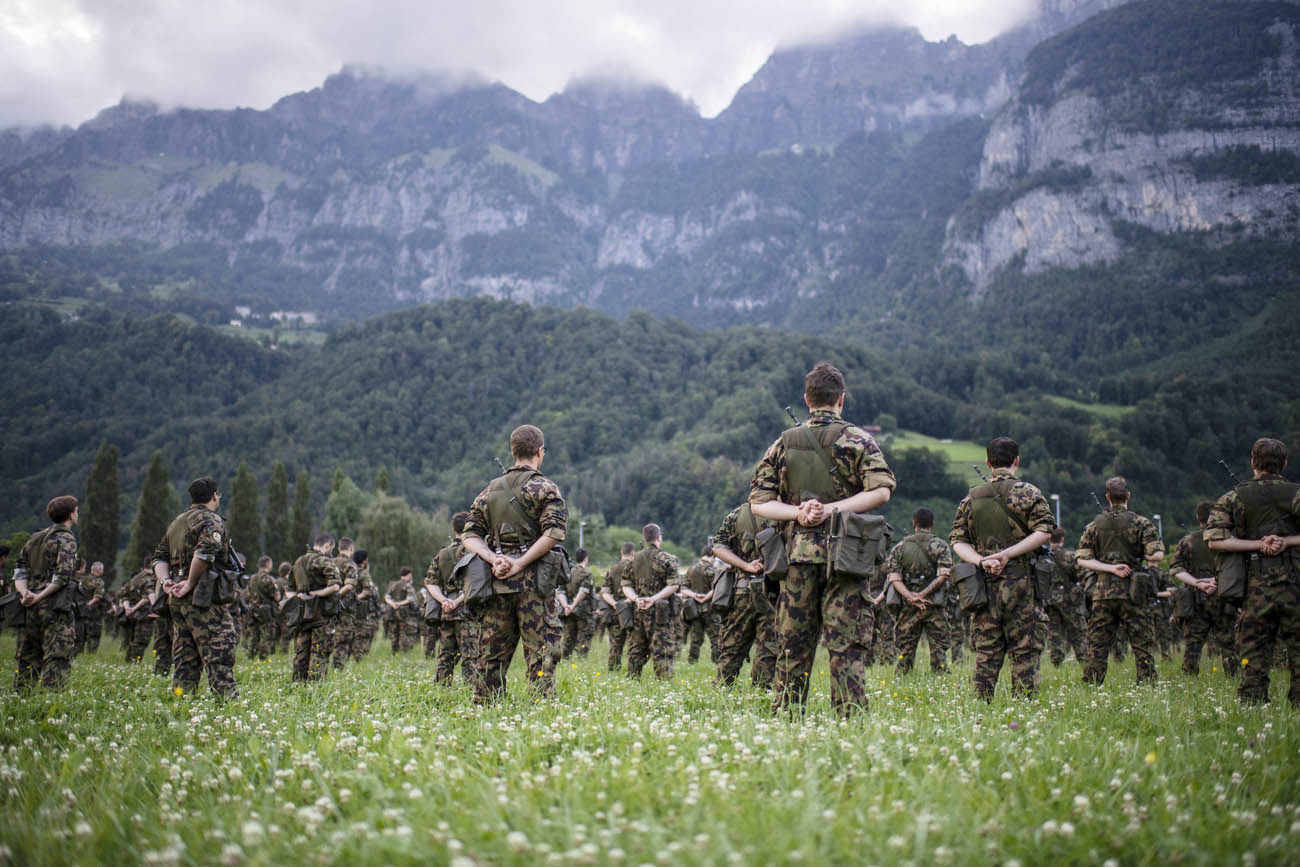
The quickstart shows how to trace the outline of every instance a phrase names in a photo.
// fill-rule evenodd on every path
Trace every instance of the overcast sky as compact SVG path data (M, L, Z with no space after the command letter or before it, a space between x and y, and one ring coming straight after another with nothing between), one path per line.
M4 0L0 0L0 126L79 123L126 96L154 99L166 106L265 108L285 94L313 88L346 64L378 66L399 74L417 71L473 71L542 101L572 78L593 72L626 74L662 83L694 101L707 116L721 111L776 47L816 40L871 22L902 22L915 25L931 40L954 33L966 43L984 42L1030 15L1036 0L579 0L435 0Z

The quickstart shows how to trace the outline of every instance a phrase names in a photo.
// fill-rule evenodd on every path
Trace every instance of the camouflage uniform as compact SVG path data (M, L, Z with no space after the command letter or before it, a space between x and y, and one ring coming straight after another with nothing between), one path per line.
M948 589L946 583L939 586L931 595L932 604L924 609L905 603L901 605L896 615L895 636L898 674L905 674L911 671L921 635L925 633L929 647L931 671L946 672L949 635L944 605ZM941 568L951 569L953 563L952 552L947 544L930 530L920 530L893 547L881 571L886 575L900 573L904 584L910 591L919 593L928 587Z
M1269 701L1269 672L1278 645L1287 652L1287 662L1291 677L1288 698L1292 706L1300 706L1300 548L1290 547L1271 557L1258 552L1245 554L1247 561L1247 589L1236 628L1237 651L1242 656L1242 674L1237 696L1244 703L1260 703ZM1203 535L1206 542L1230 539L1258 540L1268 535L1292 536L1300 533L1300 486L1277 474L1266 474L1238 486L1221 497L1212 509Z
M429 619L424 613L432 602L433 598L426 586L421 585L416 590L417 600L414 607L420 612L421 638L424 648L424 655L426 659L432 659L436 657L438 645L441 638L441 613L436 614L434 619Z
M897 607L884 604L882 599L881 605L873 605L873 630L866 660L868 666L881 662L885 664L895 663L898 657L895 640L895 631L897 616ZM873 600L885 593L887 585L885 569L879 568L870 580L868 587L869 596Z
M731 609L724 615L715 651L717 666L716 684L730 686L737 677L752 648L754 657L751 669L751 683L756 687L765 690L771 687L775 674L779 640L776 628L776 611L766 592L765 577L760 573L756 575L733 569L735 582ZM773 523L753 516L747 503L728 513L712 541L714 548L725 547L746 563L761 558L753 535Z
M674 595L657 601L646 610L636 609L628 637L627 656L627 673L630 678L639 678L646 662L652 659L656 677L669 680L674 674L673 658L676 650L675 618L678 603ZM635 555L626 572L626 579L638 597L650 597L679 581L676 558L656 546L647 544Z
M689 642L687 658L689 664L698 661L706 634L709 640L711 662L715 660L717 647L717 628L715 624L720 618L713 614L710 606L705 605L701 610L698 617L694 621L685 622L685 635ZM685 586L695 593L709 593L717 576L717 572L711 561L701 561L692 565L687 571L685 577Z
M74 654L84 652L92 654L97 652L102 635L105 586L102 578L87 573L79 579L81 601L77 610L77 643ZM98 596L98 601L91 602Z
M522 638L527 683L537 692L548 697L554 691L554 671L560 649L561 633L553 587L539 586L539 563L535 562L511 578L493 581L493 595L485 601L481 630L483 674L477 700L483 701L504 693L507 671ZM515 465L476 496L464 529L464 538L477 537L492 549L512 557L521 557L541 535L563 542L569 512L558 487L538 471L523 465ZM519 508L496 514L490 503L502 497L502 485L505 493L518 492L511 500ZM518 526L517 510L533 526Z
M122 627L122 638L125 651L125 661L129 663L139 663L148 647L153 631L153 622L147 618L149 606L146 598L155 584L155 577L150 569L142 569L129 579L123 588L122 600L133 605L145 600L135 614L125 620Z
M233 674L236 644L236 635L228 606L215 604L203 609L194 605L195 592L191 592L182 598L170 597L167 602L172 624L173 685L188 693L197 690L203 671L207 672L210 690L225 698L236 698L238 691ZM207 564L207 568L230 567L225 521L217 512L197 504L174 519L155 549L151 563L169 563L172 580L183 584L188 578L192 561L196 558Z
M780 647L775 684L775 707L805 704L819 636L830 654L831 702L838 712L866 706L865 673L874 619L867 580L841 580L827 575L827 522L807 529L790 521L789 570L781 586L777 618ZM790 477L792 451L802 452L797 459L826 470L812 450L786 444L801 430L822 442L836 470L832 479L835 490L822 502L834 502L860 492L884 487L892 491L897 483L874 439L862 429L845 422L832 410L815 410L805 424L784 433L767 451L754 471L749 498L751 506L776 500L798 506L802 492L791 488Z
M460 662L463 679L478 692L483 691L479 680L481 673L481 604L477 602L464 602L451 612L441 611L441 620L434 624L440 635L442 650L437 664L436 677L441 684L452 683L456 665ZM425 580L426 586L436 586L445 598L455 601L464 591L462 579L453 569L466 551L458 539L454 544L442 548L430 564Z
M612 611L609 627L609 650L607 670L614 671L621 667L624 648L630 630L624 627L618 615L618 606ZM604 589L621 605L629 605L622 591L622 584L630 562L619 559L607 572Z
M1044 607L1049 620L1048 638L1050 659L1055 666L1063 665L1068 650L1072 648L1076 659L1082 663L1087 659L1086 642L1078 600L1075 561L1075 554L1060 545L1051 548L1055 569L1053 585L1053 597Z
M395 607L395 621L392 633L392 654L402 654L407 652L419 642L419 621L424 617L417 601L413 601L408 605ZM401 602L408 599L417 600L418 597L410 579L399 578L388 585L387 596L394 602Z
M77 559L77 541L70 528L62 525L52 525L42 538L30 538L19 554L13 580L26 579L29 592L38 593L50 585L59 588L37 605L26 608L25 625L20 629L17 645L17 669L14 680L14 690L21 690L39 682L45 689L62 690L70 673L76 638L73 589Z
M359 605L357 598L359 569L350 556L341 555L334 558L335 566L339 573L342 586L352 588L350 592L336 596L339 601L339 613L335 621L335 633L332 651L332 664L335 669L342 669L350 659L351 651L359 625L358 619Z
M292 680L296 682L322 680L328 670L333 649L335 621L333 596L315 597L317 618L298 624L294 636L294 657L292 667ZM295 563L292 575L297 593L306 593L340 585L341 579L333 558L311 549L299 557Z
M276 643L280 653L288 654L293 635L293 630L285 624L285 610L283 604L276 609ZM275 583L280 592L282 601L288 593L293 592L294 586L291 575L282 577L277 574L275 578Z
M571 569L569 581L564 590L566 600L571 604L581 590L586 589L586 594L570 615L563 617L563 641L561 658L566 659L576 651L582 656L587 656L594 634L594 622L592 617L594 593L594 587L591 573L586 567L574 564Z
M359 660L368 654L380 627L380 606L381 600L378 588L371 577L368 566L358 571L357 582L359 611L357 617L357 624L352 645L349 650L349 657L354 660Z
M1135 660L1136 674L1138 682L1153 681L1158 677L1154 663L1155 641L1154 619L1148 604L1134 605L1129 596L1130 578L1120 578L1108 573L1098 573L1087 630L1089 657L1083 673L1083 682L1101 685L1107 673L1109 654L1115 640L1115 632L1121 623L1125 625ZM1144 568L1143 560L1161 557L1165 550L1154 525L1149 519L1130 511L1124 506L1113 506L1084 528L1075 560L1095 559L1112 564L1126 563L1136 572Z
M1238 607L1180 582L1175 592L1176 597L1183 597L1178 607L1188 613L1178 618L1184 632L1185 644L1182 672L1190 676L1199 676L1201 652L1208 642L1221 658L1225 675L1234 679L1239 671L1240 659L1235 650L1234 628L1238 613ZM1183 536L1176 546L1170 570L1173 575L1185 572L1199 579L1211 579L1216 577L1215 552L1209 549L1202 529Z
M272 574L260 570L251 578L249 588L250 596L248 645L250 653L257 659L266 659L274 652L276 633L276 619L278 612L278 598L279 592Z
M1038 687L1038 668L1043 645L1039 624L1039 615L1028 556L1008 561L1000 576L987 576L989 605L973 613L971 635L976 659L972 683L979 698L991 701L1005 657L1011 656L1011 681L1014 690L1031 695ZM1034 532L1050 533L1055 526L1050 506L1037 487L1017 479L1010 468L993 468L988 483L974 488L958 506L949 540L951 546L961 542L972 546L981 557L990 556L1022 540ZM1008 509L1010 516L997 505L999 499ZM977 524L987 524L988 530L977 529Z
M158 616L153 620L154 675L171 678L173 669L175 631L170 603L166 596L160 596L156 612Z

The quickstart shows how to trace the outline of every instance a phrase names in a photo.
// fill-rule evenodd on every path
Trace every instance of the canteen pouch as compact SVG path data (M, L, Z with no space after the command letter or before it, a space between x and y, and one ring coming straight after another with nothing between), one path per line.
M676 597L663 598L653 604L653 619L656 627L665 627L671 624L674 614L677 610L676 601Z
M711 605L712 609L721 612L729 611L733 607L736 578L734 569L726 569L719 576L714 584Z
M198 579L191 594L191 604L197 609L206 609L216 605L226 605L234 603L237 597L238 572L210 566Z
M889 540L893 534L893 529L882 516L871 514L860 514L836 510L831 514L827 556L829 567L835 574L851 580L869 579L874 576L877 567L886 553Z
M286 601L283 610L284 623L287 628L292 628L298 626L304 622L304 600L296 596Z
M635 615L633 604L630 600L625 599L617 603L615 608L620 628L624 630L628 629L632 626Z
M1199 591L1184 585L1174 593L1174 617L1179 620L1184 621L1194 618L1197 612L1197 604L1196 595Z
M25 626L26 614L26 608L22 605L20 594L15 591L0 597L0 617L3 621L4 626L17 629Z
M549 597L554 594L557 586L567 585L570 575L570 563L567 551L562 545L556 545L538 560L536 565L535 580L538 594Z
M693 598L687 597L682 599L682 620L689 623L699 619L702 614L702 607L700 603Z
M777 580L783 579L788 572L788 561L786 551L785 540L780 530L774 526L769 526L758 531L754 537L764 565L764 574Z
M1246 596L1247 558L1244 554L1219 552L1217 556L1217 568L1215 597L1223 601L1235 604L1241 603Z
M492 570L490 564L475 553L468 552L458 561L453 570L453 574L459 576L465 594L466 602L485 600L493 595L492 584Z
M431 623L440 622L442 619L442 609L441 604L431 596L425 602L423 615L426 622Z
M963 613L980 610L988 606L989 600L988 591L982 570L974 564L963 561L953 567L952 578L957 588L959 610Z
M1149 600L1149 591L1152 584L1151 574L1145 569L1135 569L1130 573L1129 580L1128 597L1131 604L1138 606L1145 606Z
M884 605L889 608L898 608L902 606L903 601L901 596L892 582L888 582L884 600Z
M939 607L943 607L947 601L947 590L948 582L945 582L933 591L927 598L932 604Z
M1035 591L1041 606L1059 605L1063 602L1062 595L1055 579L1055 562L1048 553L1040 553L1031 560L1031 574L1033 575Z

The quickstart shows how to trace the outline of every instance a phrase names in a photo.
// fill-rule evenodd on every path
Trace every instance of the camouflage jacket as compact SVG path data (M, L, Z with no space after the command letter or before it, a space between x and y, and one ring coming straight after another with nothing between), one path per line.
M342 586L355 586L358 580L359 570L356 564L350 556L341 555L334 558L335 564L340 576L340 581Z
M743 505L732 510L725 516L719 529L712 539L712 545L725 547L746 563L761 558L755 539L747 537L739 529ZM757 525L761 529L774 523L754 515Z
M628 570L632 561L619 559L608 569L605 579L604 589L618 602L624 601L625 597L622 591L623 582L628 578Z
M565 538L568 515L566 504L557 485L546 477L526 466L514 465L507 472L507 479L518 470L532 475L520 486L518 502L523 512L536 523L542 535L550 537L561 543ZM525 552L529 546L517 539L504 539L499 534L501 527L493 525L489 512L489 488L484 489L473 501L464 529L464 537L477 537L491 548L510 556L517 556ZM494 590L498 593L515 593L523 590L535 569L533 565L508 579L494 581Z
M875 440L862 429L850 424L845 426L828 451L835 470L832 478L836 488L836 501L858 493L883 487L892 490L896 487L896 480ZM778 438L768 449L756 467L751 483L749 503L753 505L774 501L798 506L800 492L790 490L786 447L783 439ZM791 563L825 563L828 521L815 528L802 528L788 521L793 536L786 555ZM811 429L844 422L839 415L831 410L818 410L813 412L805 425Z
M716 576L716 570L711 560L707 561L701 560L692 565L687 571L685 577L685 586L692 591L698 593L706 593L711 590Z
M1078 571L1075 564L1076 558L1075 552L1066 549L1063 544L1059 546L1051 546L1051 555L1055 565L1054 586L1058 589L1067 591L1078 582Z
M954 563L951 549L948 544L928 530L923 530L906 537L891 549L882 570L886 576L897 573L902 575L904 585L914 593L923 590L937 577L937 570L941 568L950 569ZM920 572L907 568L904 546L919 547L928 563L924 571Z
M1176 577L1181 572L1185 572L1196 578L1214 578L1216 571L1214 552L1209 549L1205 542L1202 531L1189 533L1180 539L1175 548L1170 568L1170 575Z
M223 560L229 542L224 519L216 512L205 507L196 505L174 519L155 549L150 566L159 562L169 563L172 581L183 582L188 579L192 559L197 558L210 564ZM173 536L173 528L184 531ZM174 544L172 539L179 539L179 544Z
M565 597L570 605L574 605L574 600L582 589L586 590L587 594L575 610L575 614L584 615L591 611L594 592L592 574L586 567L575 564L571 566L569 581L563 589Z
M279 592L274 579L268 572L259 571L251 578L249 586L251 599L249 604L257 606L273 605L277 603L277 596Z
M1280 474L1269 474L1244 483L1223 495L1212 509L1203 534L1205 541L1223 541L1229 538L1248 539L1260 538L1249 533L1246 506L1240 492L1246 486L1294 485ZM1300 549L1288 549L1275 557L1247 554L1250 565L1249 580L1270 583L1290 580L1300 566L1295 559L1300 553ZM1289 515L1283 516L1287 525L1279 535L1293 534L1300 531L1300 487L1297 487L1290 501Z
M1140 560L1164 556L1164 545L1158 536L1156 525L1144 516L1130 512L1130 524L1122 533L1123 542L1131 550L1140 552ZM1127 578L1119 578L1108 573L1099 573L1097 585L1093 595L1094 601L1128 598L1131 580ZM1099 542L1097 523L1095 519L1084 530L1075 553L1076 560L1089 559L1099 559L1096 555ZM1113 514L1128 512L1126 506L1108 508L1108 513ZM1129 565L1136 569L1145 568L1145 563L1140 562Z
M333 558L314 550L310 550L301 555L295 563L292 575L296 591L301 593L324 589L331 586L340 586L341 579Z
M49 604L52 596L73 583L75 579L78 556L77 540L69 527L53 524L42 545L42 559L46 566L46 574L39 576L33 575L33 565L29 563L27 545L20 549L12 581L26 580L29 592L38 593L48 586L54 587L51 597L47 597L43 605Z
M458 540L441 549L430 563L426 573L424 582L425 586L437 586L446 598L454 599L463 592L462 579L455 574L455 567L465 552L463 544Z
M83 600L88 603L92 599L97 596L102 598L105 591L105 585L102 577L97 577L89 573L81 577L80 581Z
M418 602L418 597L411 581L404 578L399 578L388 585L386 596L394 602L401 602L409 598L417 600L415 603L395 608L398 618L405 619L424 615Z
M133 605L139 602L152 591L155 583L155 577L152 571L145 568L136 573L127 581L122 590L122 600Z
M1056 527L1051 508L1039 489L1030 483L1018 480L1008 490L1005 500L1008 509L1020 518L1031 532L1050 532ZM985 539L976 539L971 520L971 497L969 493L960 503L954 516L953 526L949 538L950 546L960 542L971 545L980 556L987 556L997 553L997 549L991 549ZM989 484L1005 479L1016 479L1014 473L1008 468L995 468L990 474ZM1023 540L1027 535L1013 520L1010 533L1015 541Z
M678 585L680 580L677 572L678 562L673 555L653 545L646 545L635 555L624 576L638 596L645 597L652 596L670 585Z

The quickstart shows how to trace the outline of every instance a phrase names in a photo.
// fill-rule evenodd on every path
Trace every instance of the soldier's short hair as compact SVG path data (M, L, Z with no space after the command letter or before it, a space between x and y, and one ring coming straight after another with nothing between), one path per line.
M286 577L290 575L292 571L292 563L285 561L279 565L277 572L280 577Z
M360 567L366 563L368 559L368 551L365 549L359 549L354 552L352 556L354 564Z
M841 370L826 362L821 362L805 375L805 394L808 404L812 407L833 407L845 390L845 380Z
M927 529L932 528L934 524L934 515L932 510L926 507L920 507L913 512L913 521L918 528Z
M191 504L207 504L218 491L218 486L215 480L208 475L194 480L187 486Z
M47 517L54 523L58 524L68 520L72 514L78 507L78 500L73 495L62 495L54 498L47 504L46 511Z
M584 548L580 548L576 550L574 557L575 562L582 563L586 561L589 555L587 550Z
M0 558L6 557L10 554L11 548L7 545L0 545Z
M1009 437L1000 436L990 440L986 447L986 455L989 465L994 468L1006 468L1011 466L1019 456L1019 446L1017 442Z
M411 575L412 571L411 567L407 566L402 566L399 570L399 577L406 577Z
M650 523L643 526L643 538L645 542L650 543L661 540L662 536L662 529L656 524Z
M514 429L510 435L509 441L512 458L516 460L530 459L538 455L544 444L544 437L542 431L535 426L526 424Z
M338 547L341 553L344 549L350 550L355 546L354 540L348 537L341 537L338 541Z
M334 543L334 537L328 532L323 531L315 535L313 545L315 547L319 547L325 545Z
M1286 445L1278 439L1264 437L1257 440L1252 446L1251 455L1252 466L1259 471L1266 473L1279 474L1285 469L1288 461L1288 450Z
M1108 479L1105 484L1106 496L1113 502L1126 502L1130 497L1130 492L1125 478L1121 476L1115 476Z
M1196 515L1198 523L1203 525L1207 522L1215 502L1211 500L1201 500L1196 507Z
M469 518L469 513L464 511L455 513L452 517L452 530L458 535L463 532L465 526Z
M621 544L621 555L629 555L635 553L636 549L636 546L634 542L629 541Z
M1050 534L1050 540L1054 543L1063 543L1065 538L1065 530L1058 526L1053 529Z
M257 565L260 570L269 571L273 564L273 559L267 555L263 555L258 558Z

